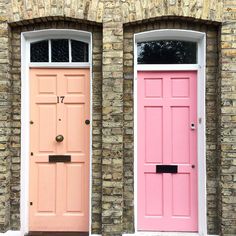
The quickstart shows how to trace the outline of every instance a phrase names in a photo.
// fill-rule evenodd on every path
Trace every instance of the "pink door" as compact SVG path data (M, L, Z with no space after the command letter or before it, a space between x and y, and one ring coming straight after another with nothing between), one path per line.
M90 118L90 88L89 69L30 69L30 152L30 159L29 220L29 231L89 231L89 154L90 130L89 125L84 122Z
M197 85L196 81L197 77L197 73L192 71L172 72L144 72L140 71L138 74L138 231L198 231L198 226L197 175Z

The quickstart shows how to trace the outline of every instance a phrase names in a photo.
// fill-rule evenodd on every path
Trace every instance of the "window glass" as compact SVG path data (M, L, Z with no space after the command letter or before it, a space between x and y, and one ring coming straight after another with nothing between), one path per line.
M138 48L138 64L196 64L197 62L197 43L193 42L182 41L172 40L162 40L158 41L142 42L137 44Z
M80 41L75 40L71 40L72 59L72 62L88 62L88 44Z
M31 43L30 48L30 61L33 62L48 62L49 60L49 51L48 40L43 40L45 41L34 42L36 43Z
M69 44L68 39L54 39L52 40L51 41L51 61L54 62L69 62Z

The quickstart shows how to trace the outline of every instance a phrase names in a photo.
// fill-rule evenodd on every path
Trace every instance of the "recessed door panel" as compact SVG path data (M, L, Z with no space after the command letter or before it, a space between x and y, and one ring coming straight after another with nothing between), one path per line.
M90 118L90 88L89 69L30 69L30 157L30 180L29 231L78 231L85 232L89 230L89 155L90 129L89 125L85 124L85 120Z
M145 215L148 216L158 216L162 217L163 215L163 176L161 175L157 175L152 173L149 173L145 174L145 187L146 185L145 194ZM156 188L156 186L159 186L159 188Z
M68 164L66 168L67 168L66 173L67 171L66 182L67 180L66 187L67 185L66 196L66 213L79 214L84 214L83 195L84 190L85 192L84 175L84 165L82 164L77 163L75 164Z
M39 151L42 152L51 152L55 151L56 147L54 143L54 142L56 135L56 117L57 109L55 104L50 105L46 104L39 104L36 109L38 109L38 113L39 117L38 121L39 137Z
M190 202L191 194L191 190L190 186L191 178L190 174L186 174L188 173L184 174L172 175L172 195L173 203L172 214L173 216L184 217L189 217L191 213L191 200Z
M48 164L44 163L46 164L38 164L37 167L38 170L37 173L38 191L38 196L37 209L38 213L42 214L43 213L52 213L56 214L56 204L55 206L56 200L56 165Z
M163 124L162 118L163 116L162 111L162 107L145 107L145 139L146 145L145 143L146 162L157 162L161 163L162 162L163 140L162 126Z
M172 135L171 133L172 139L171 141L172 147L171 146L172 151L172 163L189 163L190 153L190 136L189 138L190 132L191 122L189 112L189 107L186 107L183 106L179 107L171 107L171 127Z
M85 120L86 118L84 115L84 104L80 104L76 105L66 105L67 119L67 132L68 130L67 137L68 137L67 146L69 152L77 152L84 153L85 149L85 142L84 138L86 130L85 124Z
M139 71L138 76L138 167L138 231L170 231L195 232L198 230L197 193L197 88L197 73L193 71L165 72L144 71Z

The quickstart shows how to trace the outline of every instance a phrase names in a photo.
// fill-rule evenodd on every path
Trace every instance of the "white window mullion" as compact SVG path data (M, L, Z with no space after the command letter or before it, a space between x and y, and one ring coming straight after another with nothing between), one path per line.
M68 40L69 46L69 61L71 64L72 60L72 52L71 43L71 39Z
M49 63L51 63L51 40L49 40Z

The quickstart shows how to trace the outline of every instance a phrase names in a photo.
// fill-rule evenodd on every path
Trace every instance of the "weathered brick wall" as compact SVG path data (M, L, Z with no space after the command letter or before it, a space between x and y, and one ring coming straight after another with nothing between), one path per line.
M139 21L152 18L159 18L165 16L175 16L188 17L196 19L202 19L210 21L221 21L223 1L221 0L205 0L201 1L195 0L126 0L122 2L122 11L124 20L124 23Z
M37 1L31 0L11 0L11 6L9 7L8 16L9 22L13 22L33 19L38 18L54 16L69 17L77 19L83 19L91 21L102 22L103 17L104 5L103 1L95 0L79 0L81 1L75 0L68 1L60 0L41 0Z
M122 0L120 6L121 12L123 16L123 22L127 23L128 22L138 21L151 18L173 15L176 16L182 16L213 21L221 21L223 0L203 0L205 1L194 0ZM107 0L90 0L72 1L54 0L50 1L46 0L40 0L36 3L32 0L12 0L12 6L9 10L9 21L12 22L48 16L63 16L99 22L103 22L103 17L106 7ZM120 1L111 1L114 3Z
M207 207L208 215L207 219L208 223L208 233L213 234L217 234L219 230L218 203L217 197L218 195L218 170L217 139L218 133L217 129L218 121L218 117L216 114L217 108L220 104L217 103L217 90L219 77L218 64L218 27L211 25L200 24L185 20L167 20L161 21L148 22L141 24L136 24L125 27L124 34L124 171L124 232L133 232L134 228L133 220L134 216L133 203L133 186L134 182L133 177L133 125L133 67L133 34L150 30L163 29L181 29L201 31L206 33L207 41L207 50L206 54L207 58L206 65L206 139L207 177Z
M0 0L0 133L0 231L5 231L10 228L19 230L20 160L20 31L49 28L64 28L81 29L93 32L93 154L92 225L93 233L103 233L103 235L120 235L122 231L127 232L134 232L133 197L133 103L133 33L154 29L174 28L199 30L207 33L207 85L206 89L207 133L207 177L208 229L209 233L219 233L229 236L236 235L236 182L235 113L236 102L235 83L235 60L236 4L235 0L117 0L66 0ZM218 27L211 25L212 21L223 22L220 34L216 34ZM103 31L100 27L90 25L91 21L102 23ZM222 55L218 64L217 51L217 46ZM123 36L124 23L133 23L133 25L125 26L125 32ZM176 20L170 20L167 16L172 16ZM221 73L221 81L217 78ZM221 64L222 72L218 71ZM218 190L218 181L221 185Z
M3 231L3 232L10 227L10 196L11 188L10 190L11 174L11 167L10 138L11 128L10 130L11 122L11 85L10 70L11 62L10 57L11 53L10 38L10 34L7 22L7 1L0 1L0 232Z
M102 187L101 178L101 149L102 145L101 136L101 126L102 118L101 120L102 100L101 94L102 88L102 72L101 68L102 58L102 31L100 26L94 26L86 24L80 24L64 20L62 21L50 21L43 24L38 23L30 24L20 27L12 27L12 38L11 42L13 50L12 57L12 66L11 70L12 80L12 108L8 110L12 112L12 117L11 150L12 155L9 159L11 162L11 194L10 203L11 207L10 211L6 207L6 211L10 213L11 230L19 230L20 220L19 204L20 198L20 132L21 134L20 122L21 110L20 112L21 102L21 86L20 41L20 33L23 31L39 30L43 29L56 28L84 30L87 31L92 32L93 38L93 101L92 105L93 109L92 114L93 114L92 129L92 143L93 141L92 154L93 158L92 160L93 168L92 175L93 179L92 188L92 229L93 233L101 233L101 185ZM21 157L25 159L29 157Z
M220 164L220 201L221 235L230 236L236 235L236 58L236 2L232 0L227 0L224 5L223 24L222 24L220 40L221 55L219 63L221 66L221 82L220 87L221 97L221 109L220 138L221 142L220 149L221 147Z
M103 122L102 137L102 145L103 149L102 158L102 234L115 236L120 234L123 230L123 27L119 1L105 1L104 17L103 22L103 74L102 105L102 118Z

